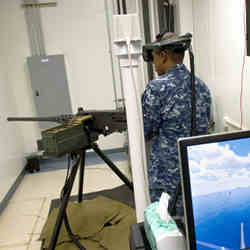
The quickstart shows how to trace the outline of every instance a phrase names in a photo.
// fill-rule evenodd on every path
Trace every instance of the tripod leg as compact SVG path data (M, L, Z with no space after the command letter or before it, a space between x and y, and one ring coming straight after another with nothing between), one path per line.
M79 176L79 185L78 200L79 203L82 202L83 192L83 180L84 176L85 164L85 159L86 151L84 148L81 153L80 171Z
M62 202L59 211L54 229L52 236L52 238L49 246L49 250L54 250L56 246L57 241L60 231L64 217L65 217L67 205L70 197L71 192L76 175L80 163L80 159L82 158L79 157L76 162L72 168L72 170L69 179L67 183L67 190L62 200Z
M100 149L96 143L92 143L91 146L91 147L104 161L113 171L133 192L133 185L128 179L115 165Z

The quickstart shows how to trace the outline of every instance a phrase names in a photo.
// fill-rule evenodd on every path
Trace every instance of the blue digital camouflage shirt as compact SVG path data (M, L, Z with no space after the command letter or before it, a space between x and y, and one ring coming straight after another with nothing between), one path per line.
M148 169L148 176L150 189L163 189L172 196L176 189L177 184L179 180L179 175L177 139L181 137L187 137L191 135L191 74L183 64L178 64L169 70L168 72L154 80L150 81L146 88L142 97L142 106L144 125L144 130L146 139L153 140ZM195 82L196 94L196 135L208 134L208 124L210 117L210 113L211 99L210 92L206 85L197 77Z

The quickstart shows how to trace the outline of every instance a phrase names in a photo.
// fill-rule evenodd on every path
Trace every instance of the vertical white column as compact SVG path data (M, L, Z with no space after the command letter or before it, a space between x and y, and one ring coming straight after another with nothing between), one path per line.
M144 133L142 121L141 100L139 91L138 74L138 66L139 58L141 55L141 44L139 24L139 20L137 14L133 14L129 15L116 15L113 20L114 22L115 42L116 55L119 57L122 78L125 100L129 140L129 147L132 171L136 212L138 222L142 222L144 219L144 209L148 206L149 202L147 179L145 174L146 164Z
M121 71L124 82L124 87L125 101L127 120L128 128L130 156L132 168L132 172L134 189L134 193L136 209L137 218L138 222L143 221L144 217L144 209L148 206L147 195L147 188L144 171L145 163L144 161L145 147L143 147L140 136L141 136L140 118L138 113L138 109L136 101L136 94L133 89L131 73L129 67L122 67ZM135 73L138 69L133 69Z

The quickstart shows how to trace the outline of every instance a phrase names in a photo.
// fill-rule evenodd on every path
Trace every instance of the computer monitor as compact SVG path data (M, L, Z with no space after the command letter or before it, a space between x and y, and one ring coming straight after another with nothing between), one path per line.
M180 168L183 194L186 234L187 245L189 250L233 249L237 250L250 248L250 131L238 131L240 132L227 133L179 139L178 143L180 162Z

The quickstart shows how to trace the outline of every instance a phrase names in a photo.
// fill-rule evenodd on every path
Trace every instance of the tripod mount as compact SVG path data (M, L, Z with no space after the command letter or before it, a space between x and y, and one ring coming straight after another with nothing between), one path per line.
M79 179L78 202L82 202L83 198L83 185L85 166L85 161L86 151L92 149L130 189L133 192L133 184L128 179L115 165L101 150L96 143L100 134L106 136L114 132L121 132L127 129L125 110L107 111L85 111L79 107L77 115L65 115L50 117L40 117L36 118L30 117L9 117L7 121L50 121L62 124L42 132L42 139L37 142L39 149L44 151L44 154L49 156L58 157L69 153L73 161L73 165L70 174L66 179L65 184L62 190L60 207L49 248L49 250L55 250L56 245L63 221L64 223L68 234L76 246L81 250L85 250L84 246L80 244L78 236L73 234L66 211L72 189L78 169L80 168Z

